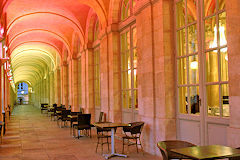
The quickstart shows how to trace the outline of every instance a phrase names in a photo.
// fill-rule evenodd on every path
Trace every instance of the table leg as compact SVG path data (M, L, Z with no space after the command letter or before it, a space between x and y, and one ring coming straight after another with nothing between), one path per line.
M115 137L114 136L115 132L115 128L111 128L111 154L106 154L102 155L106 158L104 159L109 159L109 158L117 156L121 157L125 157L126 159L127 155L115 153L115 138L114 140Z

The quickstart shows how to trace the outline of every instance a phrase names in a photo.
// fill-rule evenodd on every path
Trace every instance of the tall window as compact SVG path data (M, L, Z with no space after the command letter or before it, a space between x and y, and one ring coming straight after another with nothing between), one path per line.
M121 77L122 107L125 109L133 109L133 111L138 109L138 95L137 74L137 56L136 43L137 45L136 29L135 25L126 24L125 28L120 34L120 38L121 70ZM126 19L131 16L132 16L132 9L135 4L135 0L124 0L122 1L121 14L121 19L122 21Z
M132 16L133 12L133 7L135 6L136 2L136 0L124 0L122 1L121 10L121 21L123 21L129 17Z
M206 102L206 109L208 116L219 116L224 117L229 116L229 110L228 99L229 95L228 88L228 57L227 52L226 29L226 23L225 0L176 0L176 32L177 54L176 58L177 60L177 74L178 80L177 84L178 90L178 102L179 112L185 114L198 114L200 111L199 107L200 103L199 94L199 89L203 88L202 96ZM204 10L200 12L202 8ZM201 62L201 65L198 63Z
M100 49L99 44L95 44L94 48L93 59L93 63L94 77L93 75L94 81L94 103L95 107L100 107L101 103L100 90ZM94 41L98 40L98 36L100 28L99 24L99 20L97 19L95 23L94 32Z

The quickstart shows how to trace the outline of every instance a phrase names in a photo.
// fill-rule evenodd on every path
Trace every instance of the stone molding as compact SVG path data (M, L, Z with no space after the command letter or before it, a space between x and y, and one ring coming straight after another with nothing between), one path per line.
M134 16L135 14L137 16L140 12L141 14L141 11L145 9L147 7L154 4L155 3L159 1L160 0L138 0L136 5L133 9Z

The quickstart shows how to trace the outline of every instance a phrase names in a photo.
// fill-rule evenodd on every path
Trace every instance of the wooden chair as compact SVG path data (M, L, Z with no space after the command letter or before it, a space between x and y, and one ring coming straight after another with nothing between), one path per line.
M106 144L108 145L108 152L109 150L109 146L110 142L109 140L111 137L112 136L107 133L110 132L111 132L111 128L103 128L105 129L97 127L96 126L97 130L97 138L98 142L97 140L96 152L97 152L98 146L100 143L102 147L102 153L103 151L103 145ZM105 112L100 112L99 117L99 121L95 123L107 123L109 122L104 122L102 121L104 113ZM106 139L106 141L105 142L102 140ZM116 132L116 127L115 130Z
M189 158L184 156L170 151L171 149L175 149L180 148L196 146L196 145L193 144L189 142L178 140L168 140L166 141L161 141L157 143L157 147L158 147L162 155L163 159L163 160L180 159L180 160L183 159L189 159Z
M123 127L123 130L125 134L122 138L123 138L123 142L122 153L124 153L124 145L129 145L127 146L134 145L135 145L137 150L137 154L138 152L138 145L140 145L143 152L143 147L142 147L140 138L141 136L142 129L144 125L144 122L132 122L134 123L129 123L129 126ZM134 140L136 142L134 143L130 143L130 140ZM127 140L127 144L125 144L124 140ZM128 134L129 132L130 134L130 135Z
M64 128L66 126L66 122L70 122L72 120L70 119L72 118L68 117L71 113L71 110L62 110L62 119L61 120L63 121L60 121L65 123L64 124ZM62 127L62 123L61 123L61 127Z
M49 104L45 103L41 103L41 112L42 114L44 110L48 110L49 109L45 106Z
M91 114L79 114L78 117L78 123L77 125L73 125L74 129L77 129L78 131L78 140L80 136L79 133L81 131L86 131L86 135L91 137L91 123L90 125L91 119ZM75 134L74 137L76 137ZM74 131L73 134L75 133Z

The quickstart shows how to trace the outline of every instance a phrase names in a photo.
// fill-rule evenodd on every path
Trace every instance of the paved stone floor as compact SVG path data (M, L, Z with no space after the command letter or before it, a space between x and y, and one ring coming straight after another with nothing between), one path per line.
M93 138L83 137L77 139L73 138L70 134L69 128L58 128L56 121L51 121L49 116L48 118L45 114L40 114L40 110L30 105L20 105L15 107L12 115L8 124L6 135L3 138L2 144L0 144L0 160L103 160L101 152L101 148L99 148L99 153L95 153L96 142L97 142L96 136L95 129L92 129L93 134ZM130 146L128 150L126 146L126 151L128 156L127 160L141 160L145 159L156 160L160 159L159 157L153 156L146 153L142 154L141 152L137 154L135 146ZM117 139L116 144L116 148L117 152L121 152L121 141ZM107 146L105 146L103 152L106 153L107 151ZM114 157L116 160L125 158Z

